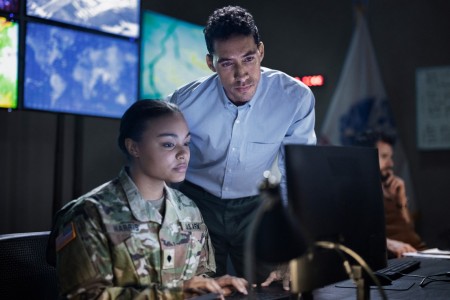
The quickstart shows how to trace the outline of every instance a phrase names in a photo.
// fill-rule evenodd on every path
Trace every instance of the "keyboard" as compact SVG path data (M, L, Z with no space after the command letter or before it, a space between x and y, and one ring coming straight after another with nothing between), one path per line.
M281 284L280 286L274 285L276 286L263 287L259 287L253 288L253 293L254 299L261 300L275 300L288 299L290 298L292 294L288 291L282 289ZM249 299L249 297L238 292L234 292L234 293L230 295L225 297L226 300L240 300Z
M420 261L416 260L398 260L400 261L395 261L390 263L388 267L378 270L374 273L384 274L383 275L388 277L392 280L398 279L399 277L403 276L402 274L410 273L411 272L419 268L420 266Z

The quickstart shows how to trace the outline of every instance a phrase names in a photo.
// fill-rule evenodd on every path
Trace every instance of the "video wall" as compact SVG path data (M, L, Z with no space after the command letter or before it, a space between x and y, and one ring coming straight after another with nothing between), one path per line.
M19 26L17 22L7 20L6 18L0 16L0 91L0 108L8 108L15 109L17 105L18 77L18 28ZM5 7L2 4L1 8Z
M141 61L141 73L140 92L141 98L159 99L164 98L171 93L177 88L189 82L212 73L209 69L206 63L206 58L207 50L203 33L203 27L198 25L150 11L142 11Z
M141 9L140 0L0 0L0 109L33 110L69 114L114 118L120 118L125 110L138 99L162 99L179 87L197 78L211 74L205 60L207 52L203 35L202 26L158 13Z
M120 117L129 106L138 99L139 65L139 47L140 5L139 0L74 0L70 1L48 0L28 0L10 1L0 0L0 104L1 108L39 110L53 112L116 118Z

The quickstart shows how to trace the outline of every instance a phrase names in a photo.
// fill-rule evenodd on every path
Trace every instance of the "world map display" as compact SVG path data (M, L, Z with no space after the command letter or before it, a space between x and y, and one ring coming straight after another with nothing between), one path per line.
M25 55L24 98L24 108L88 115L111 117L120 117L129 105L137 100L138 64L138 47L137 43L121 38L117 38L68 29L55 26L29 22L27 28Z
M27 0L26 10L28 15L89 28L130 37L138 37L139 33L139 0Z
M141 46L141 81L140 97L144 99L148 98L153 99L158 99L163 98L170 94L178 87L200 77L206 76L212 73L207 66L205 58L207 53L205 42L201 26L197 25L149 11L143 11L142 21Z
M0 17L0 108L16 108L17 106L18 71L18 24L7 20L4 18Z
M0 11L10 12L15 13L17 13L19 9L19 1L17 0L0 0Z

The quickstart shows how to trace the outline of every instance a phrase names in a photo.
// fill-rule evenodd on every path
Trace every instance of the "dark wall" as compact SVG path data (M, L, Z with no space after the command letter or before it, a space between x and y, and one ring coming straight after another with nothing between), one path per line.
M41 230L46 230L50 227L53 206L58 206L108 180L117 174L124 160L115 145L119 120L53 114L40 112L20 111L8 112L1 109L0 114L0 167L0 189L2 193L0 205L0 233ZM418 230L431 245L450 247L450 223L446 214L450 211L450 151L419 151L416 145L415 72L418 67L450 65L450 40L449 36L450 20L447 15L450 10L450 2L446 0L425 1L421 0L371 0L367 10L367 19L383 77L407 156L410 162L415 193L415 206L418 210ZM252 11L261 32L266 51L263 65L284 71L292 75L324 74L326 82L324 87L313 89L316 99L316 131L320 132L321 125L342 67L353 29L353 13L352 0L331 1L327 0L306 1L302 0L220 1L145 0L142 4L144 8L203 25L213 9L229 4L238 4Z

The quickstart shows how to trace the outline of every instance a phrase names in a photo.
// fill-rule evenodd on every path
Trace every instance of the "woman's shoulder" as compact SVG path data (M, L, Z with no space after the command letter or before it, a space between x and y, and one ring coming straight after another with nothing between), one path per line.
M194 201L184 194L178 190L172 188L168 188L168 191L170 196L169 197L178 211L180 216L193 218L196 219L202 220L201 214L200 211Z
M168 187L167 189L171 195L171 198L179 205L184 208L185 207L191 207L197 209L198 209L197 206L193 200L180 191L176 189Z
M96 188L74 200L71 201L64 206L58 213L60 215L69 215L73 216L81 214L84 214L95 211L97 212L103 210L108 211L112 210L116 206L123 206L123 192L120 187L120 186L116 180L112 180Z

